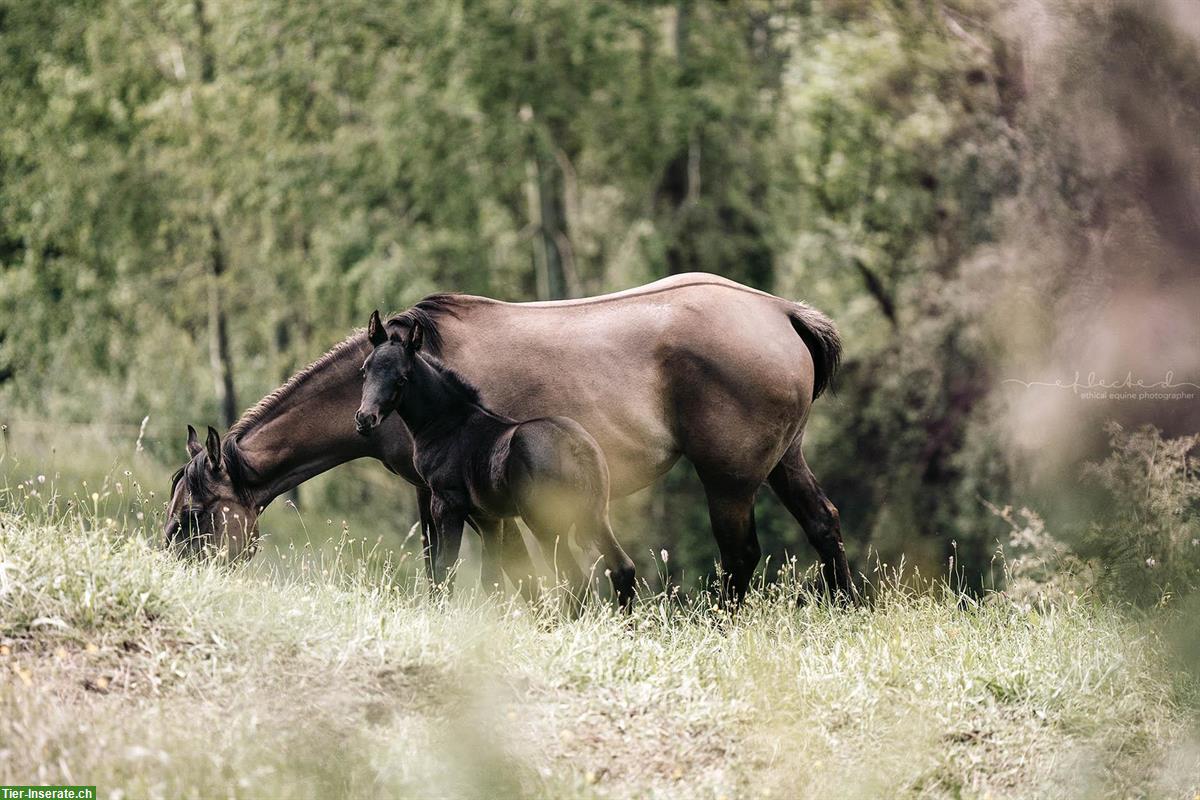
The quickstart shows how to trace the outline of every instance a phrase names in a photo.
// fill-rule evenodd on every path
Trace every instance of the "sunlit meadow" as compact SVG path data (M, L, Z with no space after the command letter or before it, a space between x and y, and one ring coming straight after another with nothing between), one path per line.
M412 550L385 548L347 525L326 549L288 543L248 566L229 568L180 562L157 546L162 500L119 464L98 486L10 468L0 504L0 783L96 784L106 798L429 797L1192 797L1200 786L1200 750L1187 711L1196 703L1196 683L1165 641L1175 618L1169 611L1123 613L1073 595L1032 603L995 593L973 600L947 586L915 595L881 567L867 578L873 599L861 608L836 608L799 588L804 576L763 580L744 608L730 616L707 595L645 590L633 615L624 618L597 598L577 620L563 616L551 601L534 608L515 598L479 596L466 574L453 597L432 598L411 567Z

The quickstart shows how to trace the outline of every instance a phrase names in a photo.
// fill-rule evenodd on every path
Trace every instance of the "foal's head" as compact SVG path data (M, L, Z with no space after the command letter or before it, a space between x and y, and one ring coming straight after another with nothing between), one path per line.
M374 348L363 364L361 372L364 379L361 404L355 416L356 428L361 435L369 435L398 405L413 371L422 342L422 330L420 325L415 323L406 332L396 331L389 334L377 311L373 311L368 326L368 339Z

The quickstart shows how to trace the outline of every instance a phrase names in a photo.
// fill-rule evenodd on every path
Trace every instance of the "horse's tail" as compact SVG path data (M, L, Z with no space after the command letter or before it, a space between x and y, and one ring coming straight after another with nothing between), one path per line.
M809 349L814 363L813 398L817 398L828 388L840 364L842 347L839 332L831 319L819 311L802 303L795 302L790 305L788 315L793 327Z

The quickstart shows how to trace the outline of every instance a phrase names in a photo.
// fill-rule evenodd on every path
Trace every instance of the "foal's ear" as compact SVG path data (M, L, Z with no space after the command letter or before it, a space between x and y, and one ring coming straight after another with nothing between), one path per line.
M384 325L381 320L378 310L374 310L371 315L368 325L368 338L373 347L377 347L387 341L387 333Z
M195 428L189 424L187 427L187 442L186 447L189 458L196 456L202 449Z
M208 460L211 467L214 472L219 472L223 465L223 457L221 447L221 440L219 434L213 427L209 426L205 447Z
M414 321L411 325L406 345L406 349L411 353L415 353L421 350L423 342L423 328L419 322Z

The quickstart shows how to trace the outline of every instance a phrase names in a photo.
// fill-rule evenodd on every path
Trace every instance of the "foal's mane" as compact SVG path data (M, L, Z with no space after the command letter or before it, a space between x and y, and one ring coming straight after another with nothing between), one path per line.
M476 405L487 410L483 402L479 389L460 373L442 362L439 358L427 352L422 352L419 357L429 364L450 387L464 398L468 403Z

